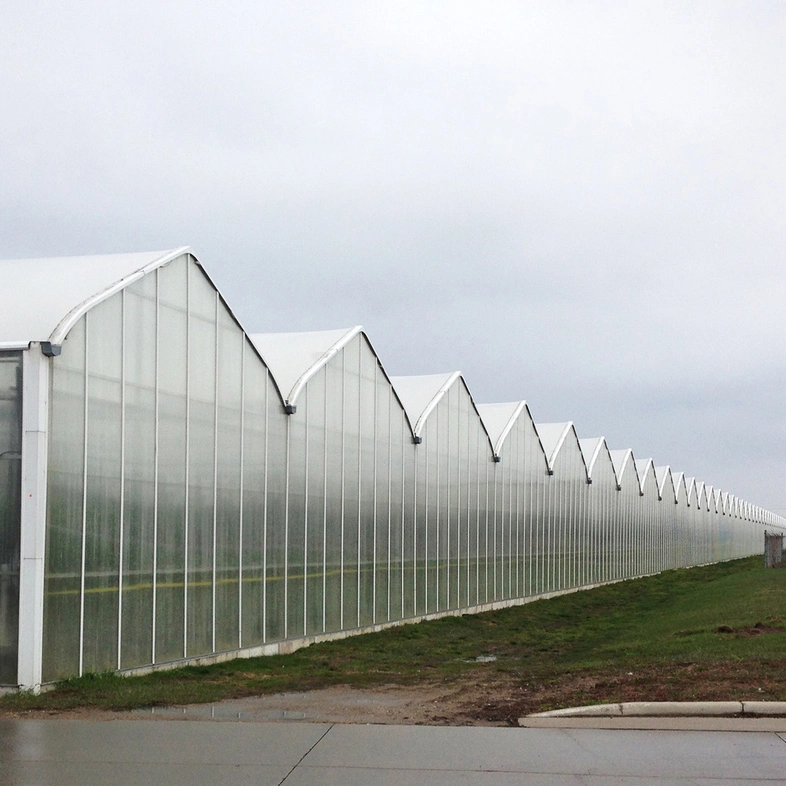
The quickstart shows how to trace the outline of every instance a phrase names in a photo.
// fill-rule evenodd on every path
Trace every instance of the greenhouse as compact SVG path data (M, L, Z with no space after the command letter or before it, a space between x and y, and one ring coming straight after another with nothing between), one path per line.
M478 405L460 373L390 377L361 327L312 333L260 334L247 332L188 247L167 252L0 262L6 297L0 319L0 685L34 688L64 677L105 670L132 672L235 657L287 652L311 642L442 615L484 610L671 568L714 562L762 552L764 530L784 528L784 519L626 450L611 450L603 438L580 439L572 423L535 424L525 401Z

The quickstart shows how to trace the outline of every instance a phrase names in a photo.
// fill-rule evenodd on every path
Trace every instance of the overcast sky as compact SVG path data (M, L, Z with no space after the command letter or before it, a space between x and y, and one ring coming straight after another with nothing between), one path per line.
M580 437L605 435L613 448L626 447L786 516L786 231L786 2L741 2L347 2L41 2L5 1L0 7L0 258L137 251L191 245L250 332L328 329L362 323L391 375L462 371L478 403L527 399L536 421L574 420Z

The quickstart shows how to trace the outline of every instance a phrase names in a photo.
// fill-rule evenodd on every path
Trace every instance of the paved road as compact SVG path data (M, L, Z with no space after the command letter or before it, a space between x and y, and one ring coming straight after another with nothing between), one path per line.
M0 785L11 786L126 786L133 784L249 786L366 786L453 786L466 783L481 786L599 786L604 783L619 786L740 786L753 783L786 784L786 733L747 731L614 730L587 728L490 728L345 725L289 722L278 723L120 720L109 721L53 720L0 720Z

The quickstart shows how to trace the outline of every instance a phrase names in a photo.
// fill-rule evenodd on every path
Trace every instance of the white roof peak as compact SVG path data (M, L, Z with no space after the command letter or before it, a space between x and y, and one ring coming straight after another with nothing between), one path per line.
M617 478L618 489L622 487L622 478L627 471L629 466L632 467L633 474L637 475L637 485L638 483L638 474L636 470L632 449L628 448L609 451Z
M14 292L14 296L6 301L0 315L0 348L26 348L31 341L61 343L72 326L87 310L152 270L191 250L186 246L174 250L103 255L11 260L0 261L0 286Z
M440 374L409 376L391 376L390 380L397 395L402 404L413 427L413 436L419 441L423 428L428 417L447 391L461 376L459 371Z
M605 437L601 437L583 438L579 439L579 446L587 468L588 479L591 478L597 459L600 454L605 443Z
M520 401L477 405L478 412L483 422L493 446L495 459L500 459L502 445L521 414L526 410L526 401Z
M569 421L565 422L553 423L536 423L535 427L547 458L549 470L553 471L555 462L561 448L568 434L573 427L573 423Z
M293 413L298 396L308 381L312 377L353 338L362 332L362 325L334 330L284 333L251 334L249 337L256 347L277 383L285 400L285 404Z

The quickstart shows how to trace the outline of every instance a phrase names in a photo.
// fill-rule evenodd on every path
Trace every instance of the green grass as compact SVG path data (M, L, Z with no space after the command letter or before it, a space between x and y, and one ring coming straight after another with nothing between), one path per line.
M237 660L205 667L188 667L137 677L93 674L60 682L55 689L38 696L22 693L0 697L0 710L19 711L38 709L56 711L81 707L116 709L213 701L227 698L336 685L360 686L446 682L515 686L529 695L521 700L527 708L547 708L556 702L622 700L629 696L681 698L754 690L760 698L786 698L786 682L779 677L786 663L786 570L763 569L760 556L712 566L673 571L484 614L452 617L316 645L284 656ZM579 677L584 681L572 693L564 686ZM476 656L497 655L495 662L477 663ZM720 625L732 628L732 632L717 632ZM753 628L758 623L765 625L764 632Z

